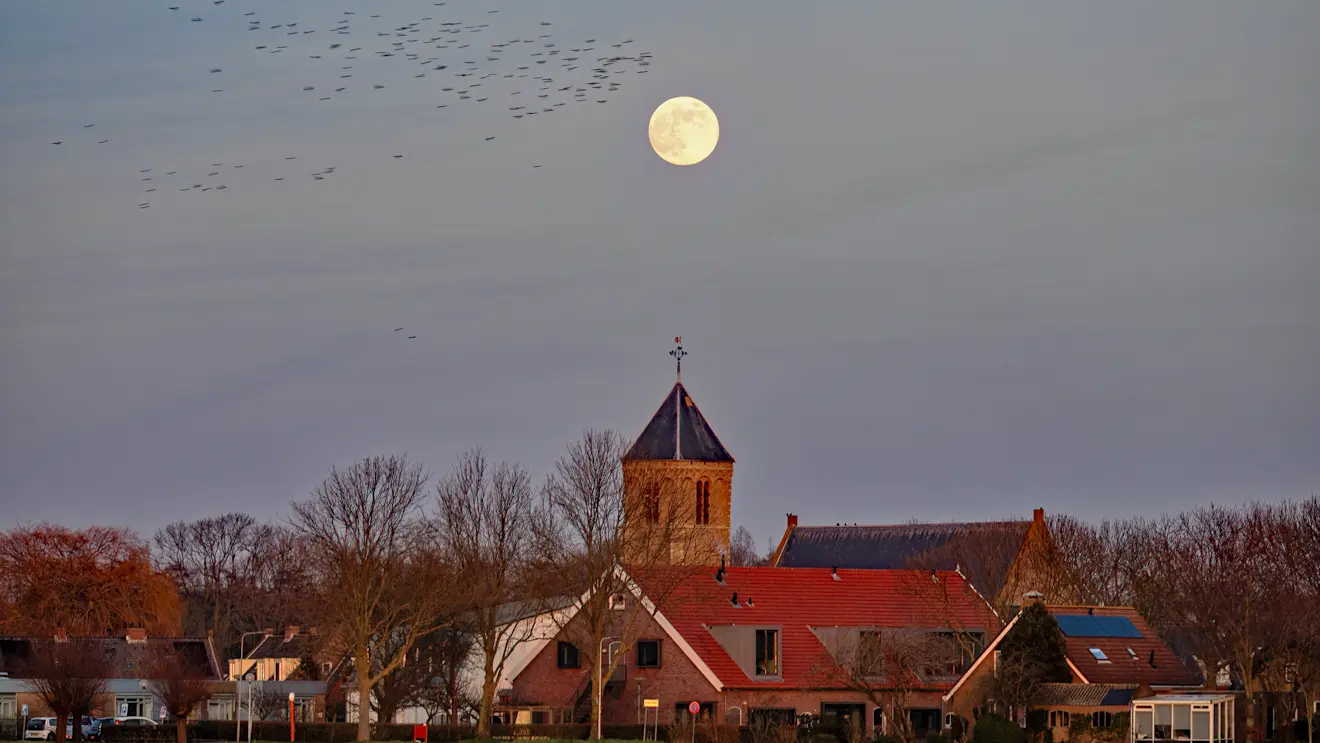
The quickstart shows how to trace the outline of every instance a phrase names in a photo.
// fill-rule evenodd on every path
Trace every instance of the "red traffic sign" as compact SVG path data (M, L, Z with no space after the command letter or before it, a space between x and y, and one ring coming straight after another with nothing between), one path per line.
M697 701L692 701L688 706L688 710L690 714L695 716L699 714L701 707L700 703Z

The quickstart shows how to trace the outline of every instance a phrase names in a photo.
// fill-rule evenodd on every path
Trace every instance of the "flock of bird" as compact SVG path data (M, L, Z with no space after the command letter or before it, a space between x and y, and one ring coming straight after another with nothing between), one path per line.
M588 38L561 41L555 34L552 20L540 20L532 29L512 34L498 24L500 10L478 10L477 20L453 18L449 0L432 3L431 15L399 21L386 18L382 3L363 4L364 10L344 10L335 21L312 28L302 19L262 18L275 12L270 5L250 10L235 7L235 0L195 0L192 7L169 5L163 10L188 23L244 23L251 43L246 53L282 59L302 56L316 61L321 73L289 93L304 96L308 104L322 104L340 98L377 95L384 88L406 86L411 99L431 99L438 111L462 106L502 114L524 122L561 114L571 105L601 105L622 87L624 74L647 74L652 54L633 51L633 39L610 41ZM337 173L335 165L307 169L296 154L279 161L244 170L246 163L201 163L189 168L140 168L136 175L144 197L137 208L148 209L168 192L191 194L223 192L254 177L280 181L324 181ZM198 70L213 94L224 94L229 86L251 84L253 80L228 81L224 63ZM108 145L114 137L94 136L94 122L52 144L67 145L83 142ZM404 159L403 153L382 153L382 158ZM497 137L484 136L488 144Z

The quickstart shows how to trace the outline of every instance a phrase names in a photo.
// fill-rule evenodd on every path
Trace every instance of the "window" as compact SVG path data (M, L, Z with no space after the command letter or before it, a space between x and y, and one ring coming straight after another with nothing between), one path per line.
M1089 651L1098 662L1103 663L1109 663L1110 661L1104 652L1098 648L1090 648Z
M709 481L704 479L696 482L695 518L696 523L700 525L708 525L710 522L710 485Z
M533 710L531 714L531 724L537 725L547 724L547 712L543 710Z
M711 702L700 702L700 711L697 717L698 723L709 723L714 720L715 710L715 703ZM691 715L688 709L689 702L680 702L675 704L675 720L679 722L691 720Z
M559 668L580 668L580 662L579 651L573 644L560 641L557 647L557 664Z
M779 671L778 657L779 653L779 631L775 629L757 629L755 633L755 662L756 676L779 676Z
M1049 715L1050 719L1049 723L1051 727L1068 727L1070 724L1070 713L1067 711L1051 711Z
M788 725L797 726L797 710L793 708L749 708L748 713L748 720L749 726L755 727L759 725L770 725L779 726Z
M657 668L661 666L660 644L660 640L640 640L637 645L637 653L636 664L638 668Z
M1091 714L1091 724L1093 728L1107 728L1112 727L1112 713L1107 711L1096 711Z
M1182 740L1189 740L1191 737L1191 707L1185 704L1178 704L1173 706L1174 738Z

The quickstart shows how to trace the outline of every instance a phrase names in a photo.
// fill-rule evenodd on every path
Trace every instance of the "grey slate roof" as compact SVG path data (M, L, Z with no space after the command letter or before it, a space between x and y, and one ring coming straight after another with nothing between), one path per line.
M678 460L716 462L734 462L733 458L725 448L686 391L682 383L677 382L650 421L624 456L623 460Z
M880 525L798 526L792 528L777 563L778 567L833 567L855 569L901 569L915 567L914 560L921 558L920 568L950 570L960 567L967 573L971 561L982 555L1013 558L1030 525L1030 521ZM1011 549L966 549L966 542L1004 540Z
M1131 702L1136 686L1132 685L1098 684L1044 683L1040 685L1033 700L1034 704L1039 706L1126 707Z
M221 679L220 668L207 638L169 637L152 637L141 643L129 643L122 637L95 637L91 638L71 638L71 642L86 643L89 648L100 647L110 662L112 678L135 679L149 678L151 667L159 650L173 650L198 678ZM4 637L0 639L0 662L13 678L27 677L24 666L40 648L39 644L52 638Z

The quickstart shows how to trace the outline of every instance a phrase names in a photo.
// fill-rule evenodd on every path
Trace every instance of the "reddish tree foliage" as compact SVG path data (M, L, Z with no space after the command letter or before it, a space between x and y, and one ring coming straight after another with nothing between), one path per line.
M172 580L152 567L148 548L129 530L104 527L75 531L60 526L44 524L34 527L20 528L0 534L0 633L14 635L49 635L61 628L73 636L113 635L129 627L142 627L154 634L178 634L181 615L181 604Z

